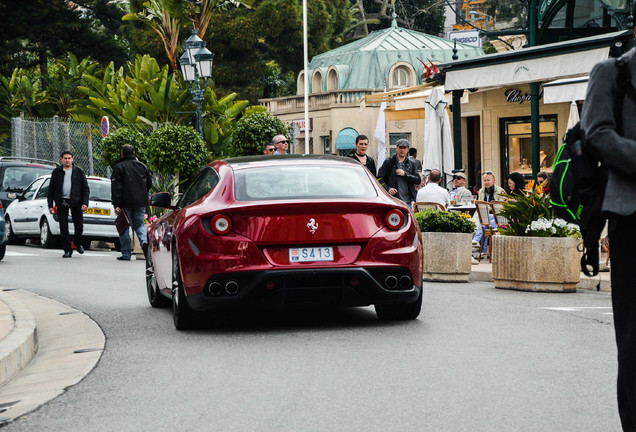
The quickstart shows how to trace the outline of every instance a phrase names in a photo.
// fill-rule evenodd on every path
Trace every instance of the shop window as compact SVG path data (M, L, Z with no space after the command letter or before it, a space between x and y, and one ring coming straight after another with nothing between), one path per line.
M329 155L327 154L331 154L331 148L330 137L328 136L323 136L321 137L323 148L323 153Z
M519 172L527 179L532 179L532 144L531 125L529 116L524 118L506 119L501 119L502 135L502 157L504 178L500 179L502 184L509 173L515 172ZM545 171L552 172L554 160L557 149L557 137L556 116L540 117L540 171Z

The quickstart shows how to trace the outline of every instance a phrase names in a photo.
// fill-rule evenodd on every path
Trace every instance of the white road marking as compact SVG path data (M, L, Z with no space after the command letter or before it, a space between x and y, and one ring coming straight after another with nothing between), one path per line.
M546 310L567 311L574 311L593 310L599 310L610 309L611 311L611 307L543 307L539 309L542 309Z

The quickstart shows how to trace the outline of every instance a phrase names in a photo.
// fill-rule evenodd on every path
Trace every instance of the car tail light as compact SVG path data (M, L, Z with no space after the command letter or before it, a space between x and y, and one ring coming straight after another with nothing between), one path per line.
M403 226L405 218L404 215L401 211L397 209L393 209L386 213L384 220L387 228L391 230L397 230Z
M211 228L214 233L218 235L224 235L230 232L232 227L232 223L231 219L226 215L220 214L213 217L211 221Z

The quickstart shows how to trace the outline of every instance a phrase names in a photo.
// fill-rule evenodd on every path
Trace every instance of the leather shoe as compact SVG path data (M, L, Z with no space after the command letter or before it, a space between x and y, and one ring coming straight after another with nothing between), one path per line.
M72 257L72 251L65 251L63 255L63 258L68 258Z
M84 249L82 245L80 245L76 247L76 251L80 254L83 254L85 250Z
M130 258L128 257L120 256L116 258L117 260L126 261L130 261Z

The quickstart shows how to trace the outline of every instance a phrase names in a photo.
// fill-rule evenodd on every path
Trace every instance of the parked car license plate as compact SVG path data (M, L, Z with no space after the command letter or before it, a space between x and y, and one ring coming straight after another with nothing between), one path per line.
M308 247L304 248L289 248L289 262L302 262L325 261L333 261L333 247Z
M87 214L102 215L110 215L110 209L89 208L88 208L87 208L85 213Z

